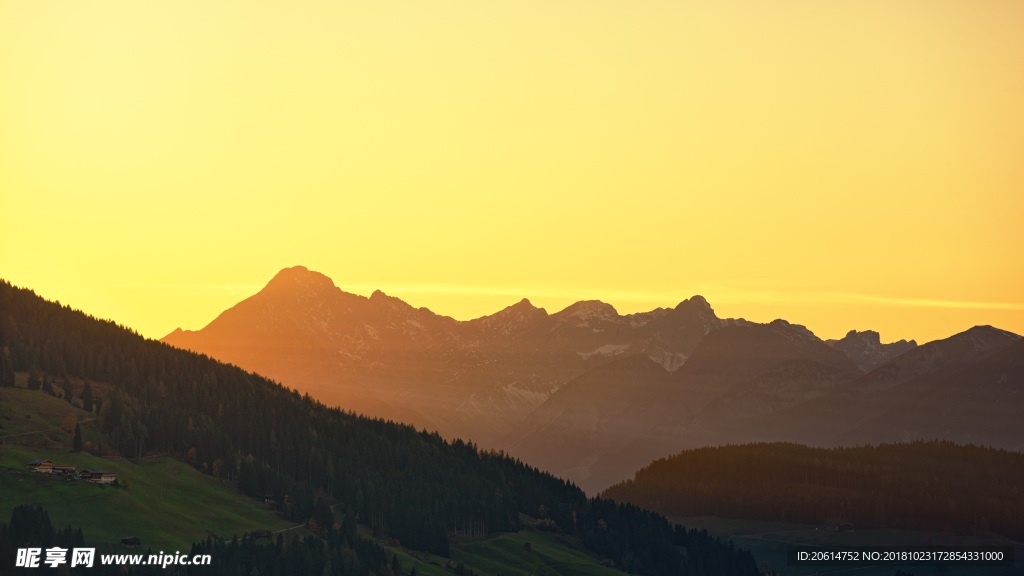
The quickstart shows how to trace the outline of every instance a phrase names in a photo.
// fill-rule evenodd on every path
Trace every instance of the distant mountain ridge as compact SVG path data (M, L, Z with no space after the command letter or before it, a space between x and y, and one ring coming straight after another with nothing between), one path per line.
M887 344L881 344L879 332L869 330L861 332L852 329L845 337L839 340L826 340L827 344L845 353L850 359L856 363L861 370L868 371L917 346L916 340L903 340Z
M598 490L624 478L650 460L685 449L728 442L791 441L824 447L862 440L964 439L1011 449L1024 449L1005 413L1024 406L1013 380L988 398L960 394L945 380L955 373L970 374L1021 337L990 327L977 327L950 338L918 346L913 340L882 344L877 331L850 332L841 340L824 341L802 326L779 319L766 324L719 318L705 298L695 295L673 307L622 316L608 303L584 300L552 314L524 299L494 314L462 322L376 291L369 297L345 293L324 275L296 267L282 270L263 290L221 314L201 331L173 331L163 342L205 354L269 376L329 404L474 440L482 446L503 449L535 465L572 479L588 490ZM913 403L913 397L940 385L962 415L954 426L936 422L948 411ZM897 406L909 406L917 424L903 427ZM984 424L971 421L972 414L989 418ZM930 395L940 405L947 397Z
M662 308L639 314L620 315L611 305L596 301L578 302L552 315L525 299L491 315L462 322L411 305L376 290L369 298L343 292L326 276L299 266L282 270L260 292L229 309L200 331L176 330L162 340L168 344L203 353L277 379L323 401L370 414L410 422L491 445L512 431L512 425L547 399L561 384L623 354L644 354L668 370L677 370L706 333L733 321L719 320L705 299L696 296L671 309Z
M1024 436L1013 422L1024 403L1024 343L1018 335L988 326L977 326L949 338L924 344L823 396L786 412L774 422L757 423L782 437L804 437L814 431L816 446L852 445L896 440L939 439L982 444L1024 452Z

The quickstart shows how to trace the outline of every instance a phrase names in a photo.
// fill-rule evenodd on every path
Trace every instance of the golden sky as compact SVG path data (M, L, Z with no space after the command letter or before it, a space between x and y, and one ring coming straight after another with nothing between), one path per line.
M767 321L779 316L807 326L823 337L838 337L851 328L880 330L883 340L941 338L981 323L1024 332L1024 1L600 1L331 1L0 0L0 277L157 338L178 327L197 329L268 281L279 268L300 264L330 275L342 289L367 294L376 288L459 319L480 316L526 297L552 312L580 298L600 298L627 312L671 305L700 292L721 315Z

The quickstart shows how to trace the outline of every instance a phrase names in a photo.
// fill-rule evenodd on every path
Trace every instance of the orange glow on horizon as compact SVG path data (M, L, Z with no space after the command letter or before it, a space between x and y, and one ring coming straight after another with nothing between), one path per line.
M1024 73L1024 4L1017 2L762 2L739 0L716 3L591 1L482 3L383 0L365 5L309 0L287 6L267 0L186 4L99 0L89 3L0 1L0 203L5 239L0 245L0 278L159 338L179 326L198 330L224 309L255 292L283 267L301 264L330 276L344 290L367 294L375 288L462 320L491 313L524 297L553 312L578 299L604 299L626 313L673 305L697 293L706 297L719 315L765 321L782 317L832 339L851 329L880 330L883 340L942 338L980 323L1024 334L1024 233L1018 220L1024 212Z

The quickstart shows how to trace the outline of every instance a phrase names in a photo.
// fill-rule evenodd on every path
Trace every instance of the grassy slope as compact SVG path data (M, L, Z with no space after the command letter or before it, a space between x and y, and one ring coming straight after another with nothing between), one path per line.
M418 576L449 576L452 572L448 567L462 563L468 568L481 575L524 576L621 576L623 572L601 566L599 559L560 540L558 536L549 533L530 531L522 531L515 533L504 533L485 539L453 544L451 559L418 553L387 545L389 553L397 554L402 562L403 572L415 565Z
M42 392L16 388L14 389L0 389L0 443L24 445L57 449L71 447L72 435L61 428L66 417L70 415L83 424L83 432L87 440L95 436L93 427L88 424L95 422L96 415L84 411L64 401Z
M513 534L504 534L486 540L458 545L453 558L488 574L516 575L587 576L608 576L617 574L621 576L622 572L601 566L600 561L584 551L575 549L550 534L539 532L521 532Z
M60 446L70 444L70 435L59 427L66 415L72 414L84 421L91 416L61 400L36 391L0 389L0 437L6 436L0 448L0 520L6 522L12 509L19 504L38 503L47 509L56 528L69 524L82 528L88 542L98 544L115 543L123 536L140 536L145 547L166 551L187 550L192 542L206 538L211 533L228 536L262 528L276 530L287 527L287 523L260 503L239 493L234 486L201 473L184 463L165 457L137 463L122 459L103 458L84 453L70 453ZM122 488L61 480L53 476L27 471L26 464L35 459L49 459L59 464L74 464L80 469L115 469L130 487ZM99 437L91 421L82 425L85 438Z
M232 484L215 479L167 456L140 462L68 452L72 436L60 427L69 413L82 422L84 438L96 441L100 436L94 416L44 393L22 389L4 389L0 393L0 468L0 521L7 521L14 506L34 502L46 507L56 528L69 524L82 528L88 543L99 546L115 546L122 536L140 536L144 547L157 551L187 550L194 541L205 539L211 533L228 537L260 528L275 530L287 528L287 523L257 502L239 493ZM381 543L400 558L405 571L415 565L420 576L450 576L458 562L480 575L548 575L613 576L622 572L600 566L600 560L548 533L524 531L512 534L500 534L488 539L453 544L452 559L437 557ZM74 464L80 469L114 469L129 485L128 489L68 481L29 471L25 464L35 459L49 459L59 464Z
M206 538L211 532L225 537L257 529L277 530L287 527L287 523L255 501L241 494L231 485L202 474L185 464L169 458L138 464L122 460L109 460L89 455L38 451L21 447L1 446L0 451L0 466L12 470L0 470L0 492L6 496L0 504L0 518L9 518L11 510L18 504L38 503L47 509L55 526L60 527L69 524L82 528L89 543L116 543L121 536L138 535L146 546L158 550L187 550L192 542ZM80 468L114 469L119 472L120 479L129 483L129 488L97 485L79 481L68 481L42 474L21 472L25 463L35 458L48 458L59 463L75 464Z

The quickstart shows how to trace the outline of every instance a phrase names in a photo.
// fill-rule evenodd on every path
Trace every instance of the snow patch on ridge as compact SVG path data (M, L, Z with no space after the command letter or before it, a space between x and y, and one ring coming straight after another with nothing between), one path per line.
M688 358L686 354L663 351L657 351L648 356L651 360L659 364L669 372L673 372L679 369L685 363Z
M607 344L589 352L577 352L584 361L595 355L608 356L614 356L622 353L629 349L630 344Z

